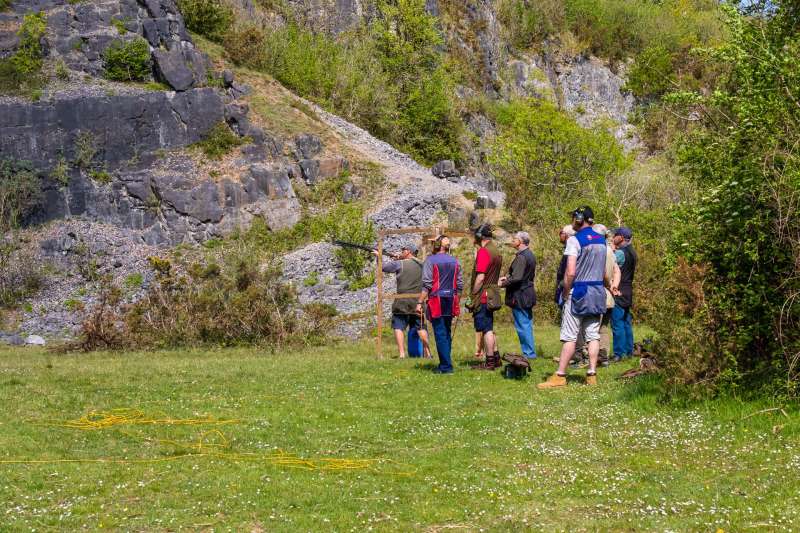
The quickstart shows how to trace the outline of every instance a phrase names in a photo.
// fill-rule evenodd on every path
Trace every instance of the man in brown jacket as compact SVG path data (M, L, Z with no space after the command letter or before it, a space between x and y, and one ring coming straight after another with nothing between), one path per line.
M493 236L491 228L488 224L483 224L475 232L475 244L478 248L476 255L470 287L471 292L468 307L472 311L475 331L483 334L485 353L485 361L479 365L472 368L487 370L493 370L502 366L493 327L493 313L502 306L498 283L502 267L502 256L492 240Z

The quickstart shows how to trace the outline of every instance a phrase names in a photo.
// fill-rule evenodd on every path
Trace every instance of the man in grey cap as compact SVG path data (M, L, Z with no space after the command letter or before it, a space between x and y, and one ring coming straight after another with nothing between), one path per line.
M394 300L392 307L392 324L400 358L405 358L405 329L416 330L423 344L423 353L426 358L430 358L430 352L427 331L422 324L422 317L416 310L417 297L415 295L422 292L423 263L417 258L418 250L417 246L413 244L406 244L396 256L396 260L384 263L382 269L384 273L396 274L397 294L413 294L408 298L399 298Z

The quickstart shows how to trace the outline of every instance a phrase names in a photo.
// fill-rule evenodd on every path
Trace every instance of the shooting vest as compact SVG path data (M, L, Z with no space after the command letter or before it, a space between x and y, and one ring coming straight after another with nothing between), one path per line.
M426 258L426 264L430 264L432 278L427 305L428 319L434 319L446 316L458 316L460 312L460 301L458 287L458 281L460 265L456 258L446 253L438 253Z
M412 258L400 261L401 269L396 275L397 293L419 294L422 290L422 275L423 273L422 262L415 258ZM395 299L392 306L392 313L403 315L416 314L417 297L410 297L412 298Z
M579 231L575 236L580 246L580 252L577 258L576 275L571 294L571 309L574 316L582 316L603 315L606 311L606 293L604 285L607 252L605 238L594 231L590 226Z
M630 244L619 249L623 252L625 259L624 264L620 267L621 275L619 288L621 295L615 298L616 305L624 308L628 308L632 306L633 298L633 283L638 257Z
M490 262L484 275L484 279L480 291L472 294L473 302L473 307L477 309L479 303L486 303L489 310L497 310L501 308L502 304L498 283L502 267L502 256L492 240L484 247L490 256ZM470 287L470 291L474 289L475 280L478 274L474 265L471 278ZM485 302L481 302L484 298L485 293Z

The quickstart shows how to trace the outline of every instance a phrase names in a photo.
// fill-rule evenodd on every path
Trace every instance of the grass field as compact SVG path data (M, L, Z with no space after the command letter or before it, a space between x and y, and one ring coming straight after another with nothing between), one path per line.
M547 357L537 361L533 375L525 381L505 381L498 373L470 372L471 332L462 324L457 338L457 372L449 376L432 375L429 361L388 359L376 362L369 342L274 354L242 350L77 355L61 356L31 349L0 350L0 531L55 530L411 531L555 531L789 531L800 529L800 429L796 411L763 411L771 405L742 403L729 399L681 409L658 403L658 382L650 378L628 385L614 378L629 366L616 365L600 374L600 386L588 389L576 378L566 390L539 392L533 385L554 368L549 360L559 346L555 327L538 327L537 338ZM60 426L93 410L137 408L149 417L183 419L210 416L234 421L223 425L120 425L92 431ZM510 330L502 330L508 348L515 347Z

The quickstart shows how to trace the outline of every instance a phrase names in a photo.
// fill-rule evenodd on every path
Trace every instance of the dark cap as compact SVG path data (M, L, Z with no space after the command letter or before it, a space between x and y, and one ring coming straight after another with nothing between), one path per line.
M630 240L632 237L633 233L631 229L627 227L620 227L613 230L613 234L616 235L622 236L625 240Z
M594 223L594 217L593 210L588 206L581 206L574 210L571 214L573 219L577 221L584 222L584 221L590 224Z

